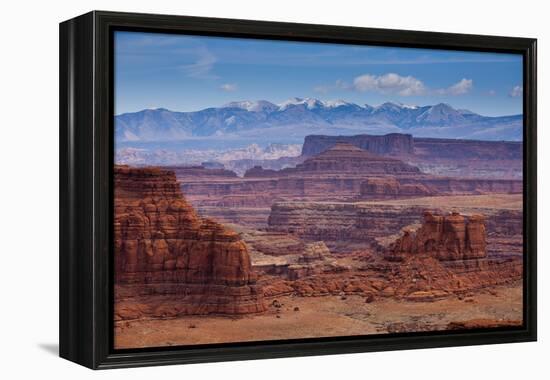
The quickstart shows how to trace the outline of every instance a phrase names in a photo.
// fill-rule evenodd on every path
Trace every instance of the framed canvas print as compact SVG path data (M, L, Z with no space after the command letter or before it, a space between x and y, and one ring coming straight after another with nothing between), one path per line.
M60 24L60 356L92 368L105 368L528 341L536 340L536 39L450 34L95 11Z

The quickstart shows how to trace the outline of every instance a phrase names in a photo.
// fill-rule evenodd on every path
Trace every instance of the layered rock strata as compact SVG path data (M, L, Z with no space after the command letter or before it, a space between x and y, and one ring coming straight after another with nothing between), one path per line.
M370 178L361 183L359 198L366 199L372 198L377 199L390 199L400 197L413 197L434 195L435 191L430 189L422 183L406 183L402 184L394 177L386 177L384 178Z
M428 207L437 213L450 212L454 208L449 199L449 206L432 208L422 205L400 205L375 202L280 202L273 204L268 220L268 231L293 234L307 241L324 241L333 252L345 252L367 246L379 247L380 240L392 236L408 226L413 225L419 225L422 221L422 214ZM487 232L487 252L492 255L521 255L523 248L522 229L522 211L513 209L505 210L471 206L459 208L463 213L472 214L483 213L486 217L485 225ZM471 204L476 204L474 199Z
M393 234L406 226L417 222L424 208L420 207L412 207L408 209L398 206L379 205L374 206L355 203L333 202L278 202L273 205L268 220L268 231L281 232L293 234L307 240L314 241L322 240L333 250L340 251L338 245L345 243L347 247L352 243L360 243L359 246L374 242L376 238ZM345 246L342 251L350 251Z
M186 174L190 169L176 170L187 198L197 207L226 207L255 208L268 207L277 201L305 199L310 200L341 200L345 201L398 198L433 195L500 193L522 193L522 181L510 179L463 178L444 177L423 173L417 167L395 158L379 155L359 148L349 143L337 143L327 150L309 158L295 167L278 170L255 167L247 171L243 178L226 175L214 175L214 169L208 176L204 173L197 176Z
M426 138L413 137L407 134L393 133L381 136L370 135L338 136L312 135L305 138L302 154L306 157L314 156L330 148L339 143L347 143L376 154L398 158L418 167L424 172L437 175L457 177L462 178L467 177L485 179L522 179L522 142L508 141L489 141L450 139Z
M485 216L476 214L466 217L457 212L453 212L448 215L438 215L425 210L422 226L415 231L405 229L402 236L389 246L385 256L387 260L400 261L410 255L426 255L434 257L442 261L453 260L466 260L486 257L486 225Z
M418 168L407 164L400 160L375 154L366 150L361 149L352 144L346 143L337 143L328 149L306 160L294 168L282 169L279 174L284 175L295 173L341 173L345 172L375 175L383 175L394 174L396 175L421 173Z
M415 137L409 134L392 133L384 135L363 135L343 136L311 135L305 137L301 155L308 156L314 156L340 143L351 144L359 148L376 154L403 157L413 155L420 157L434 159L447 159L460 160L466 158L474 158L480 160L522 160L522 143L511 141L493 141L450 139L429 138Z
M522 277L522 262L520 258L500 259L476 259L449 261L442 261L428 255L409 255L399 262L373 258L360 267L351 269L335 266L344 272L326 271L321 275L311 275L291 281L279 278L263 279L265 296L270 297L292 294L303 296L317 296L336 295L340 296L359 295L366 297L366 303L373 299L386 298L400 299L416 302L429 302L455 295L467 302L466 297L472 292L498 285L517 285ZM462 270L459 264L469 266L471 270Z
M245 244L236 233L211 220L200 218L182 195L179 185L173 172L154 168L136 169L117 165L114 174L115 191L114 214L115 276L115 296L120 307L115 307L116 318L125 319L136 316L136 311L128 306L128 299L138 300L142 297L165 297L149 301L147 314L154 316L164 316L167 302L170 306L170 314L240 314L261 312L265 310L262 289L256 283L257 277L252 268L250 258ZM158 301L158 307L153 306Z
M346 268L337 264L330 251L323 242L314 242L304 244L300 250L296 251L289 250L287 255L283 256L269 257L264 256L258 257L252 262L257 270L264 274L276 276L288 280L296 280L312 276L339 273L346 270Z
M414 140L411 134L405 134L394 133L383 135L365 135L343 136L310 135L305 137L301 155L308 156L313 156L329 149L336 144L341 143L352 144L361 149L380 155L393 155L398 156L414 153Z

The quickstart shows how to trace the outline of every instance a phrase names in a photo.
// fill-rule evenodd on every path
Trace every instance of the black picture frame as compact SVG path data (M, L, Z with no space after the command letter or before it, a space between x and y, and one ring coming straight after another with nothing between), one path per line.
M502 343L535 341L537 336L536 241L537 200L536 161L536 39L394 30L226 19L94 11L60 23L60 291L60 356L90 368L96 369L299 356ZM326 338L128 350L113 350L112 244L113 98L113 30L126 30L267 39L377 45L472 51L517 53L523 55L524 182L524 325L516 328L410 333L353 337Z

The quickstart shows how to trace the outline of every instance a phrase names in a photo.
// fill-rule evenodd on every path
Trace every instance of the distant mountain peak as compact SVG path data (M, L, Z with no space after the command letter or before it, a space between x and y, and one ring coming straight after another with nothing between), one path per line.
M437 104L436 104L432 106L432 108L439 109L450 109L455 110L451 105L447 103L442 102Z
M373 111L377 113L386 112L400 112L403 108L400 104L392 102L385 102L377 106L373 107Z
M138 112L146 113L150 113L167 112L173 112L169 110L169 109L161 107L156 107L152 108L147 108L140 111L137 112L140 113Z
M255 101L246 100L242 101L234 101L224 104L221 108L237 108L252 112L272 111L278 108L275 104L265 100L259 100Z
M336 99L338 100L331 100L325 101L323 102L326 108L336 108L346 106L351 106L361 108L360 106L354 103L348 102L341 99Z
M293 97L279 104L279 111L283 111L290 107L290 106L305 105L307 109L312 109L324 107L323 102L317 99L313 98L303 98Z
M398 110L408 109L413 110L420 108L419 106L415 105L410 105L397 102L388 101L381 104L377 106L371 108L375 110L385 110L389 109Z
M311 110L320 109L333 109L341 107L351 107L359 109L364 108L360 106L360 105L340 99L323 101L315 98L299 98L295 97L287 100L279 104L279 110L283 111L287 109L291 106L305 105L307 109Z

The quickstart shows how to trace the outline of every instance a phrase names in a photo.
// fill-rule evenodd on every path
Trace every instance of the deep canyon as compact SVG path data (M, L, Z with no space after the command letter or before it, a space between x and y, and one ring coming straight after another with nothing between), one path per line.
M152 167L115 166L114 173L115 348L180 345L294 338L512 326L522 324L523 232L523 193L521 143L415 138L401 133L382 136L307 136L300 157L284 161L287 167L250 166L242 176L224 167L188 166Z

